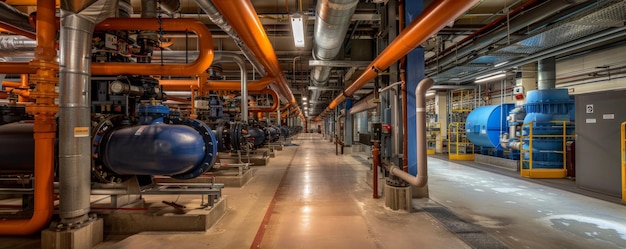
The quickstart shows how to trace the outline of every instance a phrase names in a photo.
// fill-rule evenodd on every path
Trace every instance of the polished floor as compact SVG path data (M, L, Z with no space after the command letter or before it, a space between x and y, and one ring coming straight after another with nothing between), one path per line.
M336 156L334 145L317 134L302 134L292 142L298 146L287 146L266 166L253 168L255 175L245 187L224 189L229 208L224 217L213 227L205 232L146 232L126 237L107 235L97 249L114 248L280 248L456 248L626 248L626 206L580 195L553 188L520 178L505 176L433 157L429 159L429 199L413 199L414 211L410 213L393 211L384 207L384 199L371 199L372 191L365 178L369 167L366 153L355 153ZM9 242L30 240L0 237L0 248L14 248ZM180 203L196 201L182 197Z

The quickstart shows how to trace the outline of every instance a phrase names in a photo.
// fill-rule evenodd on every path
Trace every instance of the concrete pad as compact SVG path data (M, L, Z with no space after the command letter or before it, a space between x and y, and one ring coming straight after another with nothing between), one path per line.
M61 231L49 230L42 231L41 244L41 249L76 249L91 248L103 241L104 230L103 229L103 219L99 218L82 227L74 229Z
M518 171L519 165L519 161L496 157L479 154L475 154L475 162L479 162L484 164L488 164L488 165L513 171Z
M134 234L146 231L205 231L215 224L226 213L227 207L227 198L224 196L210 209L194 209L182 211L167 206L159 209L149 209L145 212L129 211L119 211L112 213L102 215L104 220L104 230L109 234L113 234L117 235L122 234L126 235L130 234Z

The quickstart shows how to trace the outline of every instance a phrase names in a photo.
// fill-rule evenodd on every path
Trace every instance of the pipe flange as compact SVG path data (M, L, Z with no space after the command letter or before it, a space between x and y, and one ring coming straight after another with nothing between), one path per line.
M170 176L173 178L183 180L194 178L202 174L207 171L213 169L212 167L217 159L218 153L218 143L210 127L203 122L196 119L186 118L184 119L173 119L172 122L174 124L178 124L185 125L191 127L201 134L205 143L205 155L203 161L196 167L184 173Z
M113 115L111 116L97 116L94 121L95 125L92 130L92 174L99 182L106 183L121 183L131 178L133 176L120 175L108 169L104 164L100 151L104 138L110 135L112 131L129 125L128 118L123 115Z

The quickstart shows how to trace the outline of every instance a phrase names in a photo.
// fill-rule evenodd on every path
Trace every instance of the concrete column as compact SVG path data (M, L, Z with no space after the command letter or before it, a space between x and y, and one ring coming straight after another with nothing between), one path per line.
M435 106L436 104L435 112L437 116L437 122L440 122L441 131L437 141L436 150L437 153L442 153L443 149L442 138L447 138L448 114L448 109L447 105L448 99L448 92L437 92L435 99Z
M345 136L344 141L344 142L347 146L351 146L353 142L353 118L351 114L350 115L350 111L352 104L352 99L347 99L346 102L345 114L344 131ZM350 103L351 104L348 104L348 100Z

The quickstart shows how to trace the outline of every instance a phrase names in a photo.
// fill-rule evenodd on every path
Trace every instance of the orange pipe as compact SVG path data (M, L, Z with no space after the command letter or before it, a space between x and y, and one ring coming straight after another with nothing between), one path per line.
M26 95L24 95L20 94L20 96L18 98L18 102L27 102L30 95L28 83L30 83L28 81L29 79L28 74L21 74L20 79L20 85L19 89L24 92L25 92Z
M106 63L92 62L91 71L93 75L114 75L133 74L154 75L187 76L194 76L200 74L210 67L214 56L212 36L208 29L202 22L191 19L162 19L162 23L160 26L157 18L144 18L140 19L124 18L115 18L113 19L107 19L97 25L95 30L152 30L157 31L161 28L166 31L193 31L197 35L199 42L198 52L199 50L198 58L193 62L189 64L173 64L161 65L157 64L125 63Z
M279 110L282 112L283 112L289 108L292 104L291 103L287 103L287 104Z
M9 5L16 6L37 6L37 0L6 0L2 1ZM60 0L56 0L55 3L55 7L61 6L60 5Z
M2 81L2 85L3 87L20 88L21 84L21 82L4 81Z
M56 120L55 115L59 108L53 103L56 96L54 87L58 81L55 75L57 71L55 41L56 30L54 25L55 21L55 3L51 1L37 1L38 18L37 31L37 46L34 59L29 64L37 70L37 74L32 76L32 80L36 83L36 87L32 94L36 101L36 105L27 105L27 111L36 116L33 129L35 142L34 175L34 210L30 219L12 220L6 220L0 221L0 235L26 235L35 233L40 231L49 223L53 213L53 194L54 142L56 135Z
M7 99L9 95L8 94L6 91L0 91L0 99Z
M168 64L162 66L158 64L122 63L114 63L92 62L91 71L93 75L108 75L137 74L138 72L145 75L194 76L203 72L210 66L214 56L212 36L207 27L199 21L191 19L162 19L162 24L158 25L158 20L154 18L133 19L129 18L115 18L113 19L107 19L96 26L95 30L152 30L157 31L160 27L166 31L193 31L197 36L200 42L198 49L200 51L197 59L193 62L189 64ZM18 74L27 73L32 74L37 71L33 68L29 68L28 63L12 62L0 63L0 73L5 74ZM52 23L52 28L55 32L56 17ZM41 20L41 10L36 17Z
M166 80L162 79L158 82L163 86L164 90L173 91L184 91L188 90L190 86L194 86L198 87L199 82L196 80ZM209 81L204 84L205 89L212 90L222 90L237 91L241 89L241 81ZM264 77L257 81L248 81L248 91L260 91L266 88L270 84L275 80L271 77Z
M265 108L253 107L249 107L248 109L249 111L260 112L273 112L277 110L279 106L280 102L280 100L278 96L278 93L272 89L267 88L262 90L257 94L268 94L272 95L273 101L273 105L270 107ZM256 94L256 92L250 92L248 93L255 94Z
M368 67L364 73L345 89L343 93L334 99L320 116L324 115L344 101L346 96L352 96L356 91L364 86L369 81L378 75L377 72L387 69L391 64L399 59L430 37L435 34L449 23L465 12L480 0L463 1L449 0L437 0L432 3L408 26L393 41Z
M265 68L270 76L273 76L276 80L277 85L281 94L287 98L290 103L297 105L297 102L280 67L276 55L272 46L253 6L249 0L232 0L228 1L213 1L214 5L233 28L246 45Z

